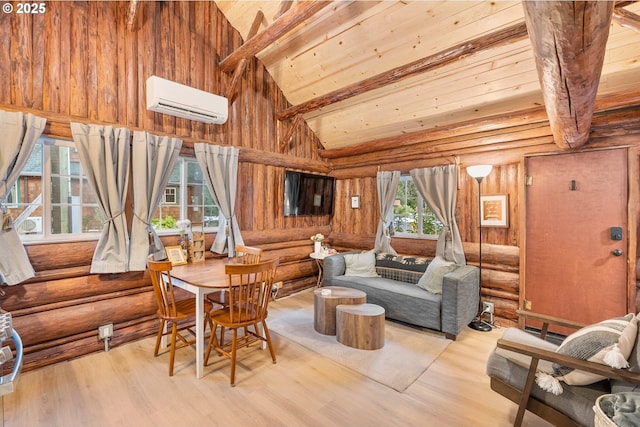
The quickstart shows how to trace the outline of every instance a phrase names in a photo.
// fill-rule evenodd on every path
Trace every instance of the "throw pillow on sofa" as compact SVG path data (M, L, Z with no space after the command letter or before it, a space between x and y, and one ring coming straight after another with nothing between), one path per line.
M629 368L627 359L630 355L637 337L638 325L638 318L631 313L625 316L609 319L580 329L567 337L556 351L560 353L577 358L617 368ZM570 385L586 385L595 383L606 378L599 375L553 364L554 373L537 372L536 377L536 383L544 390L557 395L561 394L563 390L560 381Z
M429 263L429 264L424 274L416 285L434 294L442 294L443 279L444 275L455 268L455 263L446 260L438 256Z
M344 256L346 268L344 276L374 277L379 277L376 271L375 261L376 261L375 253L372 249L371 251L365 251L355 254L345 254Z

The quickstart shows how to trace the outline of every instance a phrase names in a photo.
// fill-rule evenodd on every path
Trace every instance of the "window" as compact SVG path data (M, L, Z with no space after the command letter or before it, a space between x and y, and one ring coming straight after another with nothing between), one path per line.
M23 240L41 240L54 237L64 238L70 235L77 236L87 235L94 236L101 231L104 218L98 206L95 194L89 185L78 158L77 152L72 141L68 141L41 137L36 144L32 153L7 200L10 213L17 225L17 230Z
M86 178L73 142L64 140L41 137L36 144L33 151L16 183L3 203L16 224L18 233L23 241L39 241L47 239L64 240L83 238L98 238L105 218L97 202L97 198ZM202 222L206 228L218 227L218 210L209 191L196 159L180 158L175 167L165 191L160 205L153 216L152 223L158 230L177 231L176 221L187 218L194 222Z
M176 187L166 187L165 190L163 200L162 202L165 204L178 204L178 198L177 196L178 192L178 188Z
M218 208L215 204L204 178L200 167L195 159L180 157L173 170L163 198L152 219L152 224L158 232L167 231L175 232L177 228L176 222L181 219L188 219L195 223L203 223L205 228L211 229L218 226Z
M20 194L18 186L19 182L18 180L12 187L8 195L7 196L5 205L10 208L14 208L18 207L18 204L20 200Z
M419 194L414 184L411 176L402 176L399 183L393 209L393 217L392 221L393 231L396 235L404 237L415 236L422 236L436 239L442 230L443 225L432 212Z

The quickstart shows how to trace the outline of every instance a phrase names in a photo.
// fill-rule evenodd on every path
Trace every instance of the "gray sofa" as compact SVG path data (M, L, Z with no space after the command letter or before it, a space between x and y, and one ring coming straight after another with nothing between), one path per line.
M346 267L344 253L330 256L324 259L324 286L340 286L358 289L367 293L367 302L382 306L385 310L385 316L388 318L444 332L447 338L454 340L461 330L477 315L479 303L478 279L480 275L476 266L460 265L444 275L442 294L434 294L418 286L417 283L429 264L430 259L383 254L376 254L376 271L382 277L361 277L344 275Z

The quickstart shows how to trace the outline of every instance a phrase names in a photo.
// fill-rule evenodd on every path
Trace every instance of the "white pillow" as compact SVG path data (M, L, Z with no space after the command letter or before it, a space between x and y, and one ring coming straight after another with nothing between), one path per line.
M379 277L375 268L375 262L376 260L374 250L366 251L356 254L346 254L344 255L346 267L345 276L374 277Z
M455 263L453 262L447 261L437 255L429 264L425 272L416 285L434 294L442 294L443 276L455 268Z
M637 337L638 319L632 312L625 316L606 320L583 328L568 336L557 349L558 353L565 354L577 358L617 368L625 368L629 366L627 359L631 352ZM561 394L563 390L560 381L570 385L586 385L591 384L606 378L599 375L554 364L554 373L536 372L536 383L544 390L557 395Z

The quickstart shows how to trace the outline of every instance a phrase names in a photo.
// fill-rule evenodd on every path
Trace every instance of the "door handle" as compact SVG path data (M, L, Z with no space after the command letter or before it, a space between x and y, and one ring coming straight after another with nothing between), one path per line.
M614 249L612 252L613 255L616 256L621 256L623 255L623 251L619 249Z

